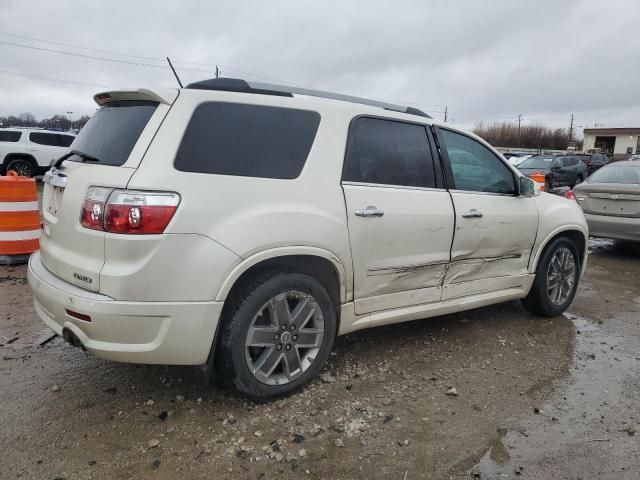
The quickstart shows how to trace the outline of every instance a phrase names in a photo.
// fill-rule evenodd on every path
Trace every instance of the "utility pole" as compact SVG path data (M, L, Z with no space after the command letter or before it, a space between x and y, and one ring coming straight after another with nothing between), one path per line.
M216 65L216 69L215 72L216 78L219 78L220 71L219 70L218 65Z
M67 113L69 116L70 125L69 130L70 132L72 129L72 117L70 116L74 113L71 111L67 111Z
M522 114L519 114L518 117L518 148L520 148L521 142L521 128Z
M448 108L449 107L445 106L444 117L444 122L446 123L448 119Z
M574 114L571 114L570 126L569 131L569 142L572 142L573 133L574 123Z

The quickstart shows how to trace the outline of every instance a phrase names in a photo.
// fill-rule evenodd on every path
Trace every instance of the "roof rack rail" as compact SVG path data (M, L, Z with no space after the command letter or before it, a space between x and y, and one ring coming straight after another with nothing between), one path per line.
M296 87L249 81L241 79L229 78L215 78L191 83L185 87L188 89L198 89L237 92L292 97L294 94L336 100L372 106L382 108L388 110L431 118L429 115L416 108L397 105L389 103L352 96L335 93Z

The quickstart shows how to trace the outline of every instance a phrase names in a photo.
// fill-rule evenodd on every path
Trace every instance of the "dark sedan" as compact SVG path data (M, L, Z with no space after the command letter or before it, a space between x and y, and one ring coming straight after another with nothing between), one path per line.
M588 176L588 167L575 156L563 156L535 155L520 163L517 167L524 175L529 176L536 173L544 174L545 178L545 190L548 191L560 187L572 187L583 182Z

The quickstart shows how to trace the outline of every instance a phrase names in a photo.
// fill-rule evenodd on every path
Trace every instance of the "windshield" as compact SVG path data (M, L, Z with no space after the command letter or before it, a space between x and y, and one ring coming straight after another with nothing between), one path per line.
M552 157L534 156L525 160L517 167L521 169L526 168L535 168L548 169L556 158Z
M617 165L613 164L602 168L598 170L588 179L588 183L602 183L625 184L640 184L640 165Z
M82 129L69 149L75 150L96 158L99 164L118 166L124 165L139 137L155 110L158 104L154 102L130 101L120 101L106 104L98 110ZM74 156L69 160L82 161L82 157Z

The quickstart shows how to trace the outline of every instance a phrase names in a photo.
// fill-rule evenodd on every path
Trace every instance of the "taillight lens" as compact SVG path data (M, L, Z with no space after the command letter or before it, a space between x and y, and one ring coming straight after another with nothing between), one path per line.
M87 228L97 230L104 230L103 226L104 212L107 199L113 190L111 189L99 187L90 187L86 193L81 212L80 221L81 225Z
M571 190L570 190L565 193L564 197L571 200L576 200L576 198L574 192Z
M110 196L107 203L105 213L105 230L114 233L137 234L157 234L163 232L176 211L180 198L177 194L168 192L150 192L119 190L115 190Z
M178 194L170 192L154 192L106 189L99 187L91 187L87 193L81 215L81 224L86 227L113 233L128 234L156 234L163 233L177 209L180 199ZM96 191L107 190L106 202L103 195Z

